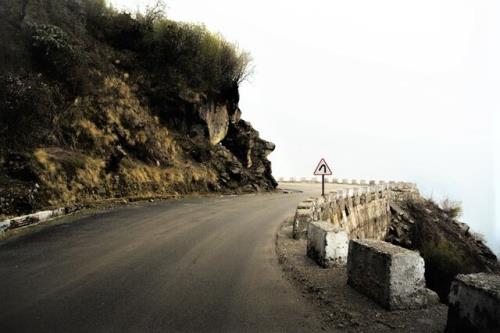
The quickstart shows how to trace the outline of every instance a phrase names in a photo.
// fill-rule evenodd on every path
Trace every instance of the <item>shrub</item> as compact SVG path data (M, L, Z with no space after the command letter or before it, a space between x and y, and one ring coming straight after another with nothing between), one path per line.
M54 126L58 108L63 102L63 98L59 91L55 88L50 86L39 78L28 75L24 76L8 74L0 77L0 149L11 149L31 147L41 143L51 144L57 141L58 135L57 126Z
M130 13L121 12L123 13L114 13L107 18L103 31L106 39L112 46L122 50L129 50L139 52L143 51L143 41L150 28L149 26L133 18Z
M447 301L447 297L449 293L451 282L457 274L466 274L474 271L474 266L467 257L466 253L449 241L439 235L437 240L429 240L424 242L420 250L422 257L424 258L426 267L425 274L427 284L431 289L435 290L443 301Z
M88 55L78 43L68 34L59 27L52 25L31 23L33 55L35 62L38 66L40 71L52 78L65 82L67 88L76 94L81 93L85 86L89 84L88 71L88 63L89 59Z
M466 274L485 270L485 265L474 243L465 239L462 232L455 222L454 217L460 206L456 203L445 203L441 209L433 200L418 200L408 199L404 204L414 221L411 238L415 250L419 250L425 262L425 274L428 287L437 292L443 302L447 301L451 283L457 274Z
M227 41L219 34L212 33L202 25L178 22L165 18L165 7L162 1L158 1L154 6L148 8L145 14L133 14L126 12L118 12L106 6L105 2L101 0L87 0L85 9L87 18L87 29L97 38L104 41L121 50L129 50L135 52L149 70L156 73L154 85L158 87L160 96L176 91L176 87L183 86L211 95L216 95L221 91L239 84L251 74L250 66L251 60L249 53L241 50L234 44Z
M52 25L38 24L32 24L32 32L33 46L41 51L47 57L51 56L55 53L60 52L67 54L73 53L73 48L69 41L67 34L60 28L56 26Z
M462 213L462 210L461 203L457 201L451 201L450 199L446 198L441 203L441 209L450 217L448 218L454 219L460 217Z
M240 51L237 46L225 40L221 35L212 33L205 28L205 26L185 23L180 23L168 20L163 20L156 23L153 33L149 41L150 55L150 63L164 73L171 76L176 74L184 77L189 85L209 93L216 93L233 85L241 83L249 75L250 54Z

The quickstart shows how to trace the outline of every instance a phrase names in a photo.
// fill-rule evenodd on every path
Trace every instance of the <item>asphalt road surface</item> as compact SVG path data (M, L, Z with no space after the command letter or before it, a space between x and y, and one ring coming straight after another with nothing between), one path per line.
M317 312L284 277L275 254L275 233L280 223L294 212L297 202L320 190L320 184L299 185L286 183L282 188L303 189L304 193L251 195L209 198L194 198L177 201L166 201L129 207L123 207L79 217L69 217L37 232L0 245L0 332L266 332L310 332L321 331L321 325L316 319Z

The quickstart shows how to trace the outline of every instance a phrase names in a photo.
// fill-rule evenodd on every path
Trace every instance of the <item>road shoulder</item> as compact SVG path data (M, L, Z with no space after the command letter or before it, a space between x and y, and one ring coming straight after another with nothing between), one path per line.
M447 305L439 304L426 309L402 311L387 311L369 299L361 295L347 286L347 276L345 267L321 268L306 256L306 239L295 240L291 237L292 231L292 219L290 218L281 224L276 236L276 249L279 260L285 275L302 294L304 301L312 302L320 309L323 325L328 330L342 330L348 332L441 332L445 329L447 311Z

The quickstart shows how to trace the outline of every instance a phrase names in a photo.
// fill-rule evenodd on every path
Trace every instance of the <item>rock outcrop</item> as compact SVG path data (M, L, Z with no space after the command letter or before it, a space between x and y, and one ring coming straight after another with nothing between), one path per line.
M410 194L402 192L394 192L390 205L391 215L391 221L386 240L394 244L410 249L419 251L426 262L426 279L429 287L438 293L442 301L446 301L449 293L451 283L455 276L460 273L464 274L481 272L494 273L500 273L500 266L496 256L478 235L472 232L465 223L458 221L453 210L444 209L432 201L419 196L411 190Z
M258 132L247 122L241 119L238 86L246 64L244 56L227 42L199 27L194 27L162 18L162 24L156 24L147 17L136 17L107 8L98 0L7 0L0 2L0 210L0 216L17 215L46 208L98 202L105 199L167 197L193 192L228 192L232 193L273 190L277 185L272 175L270 161L266 158L275 148L274 144L261 139Z

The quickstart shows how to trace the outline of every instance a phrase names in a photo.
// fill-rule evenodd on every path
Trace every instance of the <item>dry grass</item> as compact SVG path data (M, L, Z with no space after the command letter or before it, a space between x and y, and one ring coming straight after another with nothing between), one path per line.
M194 190L201 191L207 191L208 185L217 183L217 175L204 165L189 163L177 166L165 168L148 165L136 160L126 158L122 161L119 171L115 174L106 173L106 163L103 159L84 155L80 152L63 150L58 148L39 148L35 152L36 165L41 183L46 193L47 203L52 206L57 205L70 205L79 202L89 202L98 201L106 197L147 197L164 196L171 193L186 192Z

